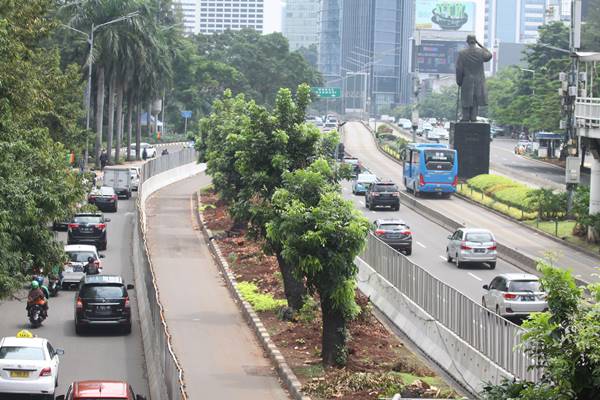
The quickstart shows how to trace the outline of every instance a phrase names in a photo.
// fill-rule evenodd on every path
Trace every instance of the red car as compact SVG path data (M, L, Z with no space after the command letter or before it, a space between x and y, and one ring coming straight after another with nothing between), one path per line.
M85 381L73 382L69 387L66 394L56 397L56 400L80 400L91 399L98 400L102 399L119 400L146 400L144 396L134 394L132 387L127 383L123 381L101 381Z

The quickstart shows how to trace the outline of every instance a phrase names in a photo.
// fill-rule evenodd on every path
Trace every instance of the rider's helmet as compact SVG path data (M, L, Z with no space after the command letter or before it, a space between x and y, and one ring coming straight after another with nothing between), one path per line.
M37 280L33 280L31 283L31 287L32 289L36 289L40 286Z
M95 261L93 257L89 256L91 257L88 257L87 262L88 260L88 263L94 262Z
M34 279L36 280L39 286L42 286L44 283L44 277L42 276L36 276Z

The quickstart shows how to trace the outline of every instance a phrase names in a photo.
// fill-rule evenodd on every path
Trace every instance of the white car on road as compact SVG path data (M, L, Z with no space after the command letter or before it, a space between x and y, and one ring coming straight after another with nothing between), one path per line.
M538 277L532 274L518 273L505 273L494 278L489 285L484 285L483 288L486 292L482 298L482 306L504 317L524 317L533 312L542 312L548 310L548 305L546 299L546 294Z
M94 258L100 272L102 271L102 265L99 259L104 257L103 255L99 255L95 245L65 245L64 250L70 260L68 262L65 266L62 276L61 285L63 289L65 289L70 286L78 285L81 280L81 278L85 276L84 267L88 261L88 257Z
M457 268L461 268L467 263L487 263L492 270L496 267L497 253L497 245L493 234L488 229L466 228L460 228L448 237L449 241L446 249L447 261L456 263Z
M65 353L60 349L54 349L47 339L41 338L27 338L5 337L0 340L0 394L28 394L42 396L46 399L54 399L54 394L58 383L59 369L59 356ZM3 399L8 397L0 395Z

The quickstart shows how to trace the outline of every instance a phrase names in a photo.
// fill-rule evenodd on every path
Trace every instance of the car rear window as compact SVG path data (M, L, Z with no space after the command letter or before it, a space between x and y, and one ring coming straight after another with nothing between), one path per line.
M91 224L95 224L102 223L102 217L100 216L75 216L72 220L76 223Z
M111 187L101 187L99 192L101 193L99 194L106 196L110 196L114 194L115 194L114 189Z
M96 255L92 252L82 251L68 251L67 254L71 262L87 262L88 258L91 257L95 259L96 259Z
M382 224L378 226L380 229L389 230L399 230L406 229L406 226L402 224Z
M121 285L85 285L81 290L80 296L83 298L120 298L125 296L125 288Z
M41 360L45 360L45 356L42 348L38 347L31 347L9 346L4 346L0 348L0 359L9 360L25 360L30 361Z
M489 242L493 241L493 238L491 234L484 232L475 232L471 233L467 233L465 241L478 242Z
M378 192L396 192L399 190L398 189L397 185L393 184L376 184L374 185L373 186L373 191Z
M454 152L450 150L439 150L425 150L424 152L426 168L430 170L450 170L453 168L454 160Z
M535 280L519 280L515 281L511 281L509 284L509 292L538 292L542 291L541 285L539 281Z

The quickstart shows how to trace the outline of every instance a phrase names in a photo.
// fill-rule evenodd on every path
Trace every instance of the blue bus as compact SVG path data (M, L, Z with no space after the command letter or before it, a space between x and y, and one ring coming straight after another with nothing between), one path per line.
M456 191L458 178L457 173L458 169L457 156L456 150L448 148L447 144L437 143L410 143L405 150L403 160L403 174L404 184L407 190L418 196L422 193L440 193L445 197Z

